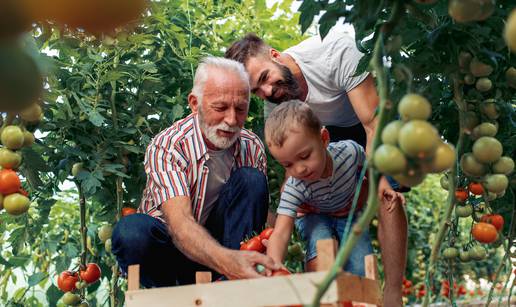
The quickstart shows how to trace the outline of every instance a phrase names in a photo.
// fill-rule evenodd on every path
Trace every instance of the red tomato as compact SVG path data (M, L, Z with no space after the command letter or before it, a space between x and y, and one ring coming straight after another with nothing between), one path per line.
M353 307L353 306L352 302L348 301L343 302L341 303L341 307Z
M80 272L80 278L88 283L93 283L100 279L101 275L101 270L99 266L95 263L90 263L86 265L86 270L81 270Z
M260 233L259 237L260 235L261 240L268 240L272 234L274 229L275 228L270 227L265 229Z
M494 242L497 238L497 229L492 225L488 223L482 222L480 222L474 225L473 224L472 233L473 237L478 241L482 243L490 243Z
M261 240L259 236L255 236L240 246L240 250L255 251L261 253L262 253L266 250L265 246L261 243Z
M426 291L423 289L422 289L418 291L416 295L417 298L420 298L425 296L426 295Z
M481 217L481 222L488 223L492 225L496 228L497 231L499 231L503 228L504 222L504 220L502 216L497 214L486 214Z
M485 192L484 191L482 184L474 182L470 182L468 187L469 191L473 194L477 195L481 195Z
M283 268L280 269L275 271L273 271L271 276L282 276L291 275L291 273L287 270Z
M134 208L130 207L123 207L121 211L122 216L124 217L130 215L134 214L138 211Z
M459 188L455 191L455 195L456 199L460 202L464 202L466 201L468 197L468 193L465 189Z
M75 283L79 280L78 276L76 272L67 271L63 271L58 277L57 281L58 287L61 291L66 292L72 291L76 289Z
M21 187L21 182L15 171L14 171L10 169L4 169L0 170L0 193L4 195L6 195L14 193L19 191Z

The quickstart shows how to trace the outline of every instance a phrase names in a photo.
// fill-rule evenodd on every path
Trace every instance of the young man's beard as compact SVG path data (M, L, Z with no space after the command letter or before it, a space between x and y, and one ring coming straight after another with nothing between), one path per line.
M270 96L266 97L266 100L273 103L279 104L279 103L291 100L298 99L300 93L300 89L299 85L297 81L288 67L279 64L274 62L274 63L281 71L283 79L277 82L273 87L272 92ZM281 96L275 98L275 95L278 90L280 90L283 92Z

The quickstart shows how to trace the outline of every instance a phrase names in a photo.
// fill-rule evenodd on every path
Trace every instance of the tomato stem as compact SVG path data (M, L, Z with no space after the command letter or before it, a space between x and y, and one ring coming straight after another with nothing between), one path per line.
M459 118L460 132L456 148L456 156L455 167L451 168L451 173L449 177L448 196L447 202L448 206L445 212L431 251L430 261L425 278L425 284L428 289L431 289L430 282L433 278L435 267L439 253L440 248L449 226L450 218L455 207L457 201L455 197L455 193L457 186L458 179L457 181L458 170L460 162L459 158L462 154L464 144L465 130L465 124L466 104L463 99L462 86L458 76L454 75L451 79L453 80L453 91L454 95L453 99L457 105L459 112ZM425 307L429 305L431 291L427 291L424 298L422 306Z
M387 123L389 112L387 105L391 105L389 98L389 89L387 77L383 63L383 59L384 41L389 35L399 20L404 8L402 1L394 1L392 6L390 18L381 26L377 36L370 65L375 72L378 86L378 94L380 99L379 106L378 125L374 136L371 153L380 145L381 132ZM335 262L317 289L316 294L312 302L309 306L320 306L320 300L336 277L341 269L349 258L352 249L358 241L359 235L353 230L347 238L345 243L341 245L336 257ZM377 187L380 175L374 168L373 163L368 163L369 179L369 185L367 206L357 222L352 228L355 230L367 229L372 219L376 216L379 204L377 192ZM354 206L358 200L357 194L361 187L361 182L358 182L353 201Z

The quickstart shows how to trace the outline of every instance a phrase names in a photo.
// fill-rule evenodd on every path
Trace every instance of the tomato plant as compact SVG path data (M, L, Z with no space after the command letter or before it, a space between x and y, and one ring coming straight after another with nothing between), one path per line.
M68 292L72 291L76 289L76 283L79 279L78 274L75 272L68 271L64 271L59 274L59 275L57 279L57 284L60 290L64 292Z
M93 283L100 279L101 275L101 270L99 266L95 263L88 263L85 270L80 270L79 275L81 279L88 283Z

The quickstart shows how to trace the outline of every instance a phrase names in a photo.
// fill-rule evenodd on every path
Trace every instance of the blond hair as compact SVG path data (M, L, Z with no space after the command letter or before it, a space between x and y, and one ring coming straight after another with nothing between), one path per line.
M264 131L265 129L265 138L268 146L277 146L282 147L288 135L288 131L299 127L310 133L318 134L322 128L320 120L316 116L307 104L296 101L289 101L279 104L270 114L266 121Z

